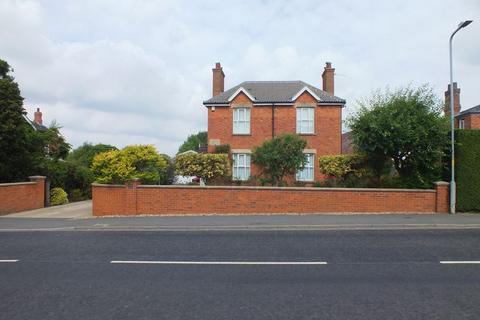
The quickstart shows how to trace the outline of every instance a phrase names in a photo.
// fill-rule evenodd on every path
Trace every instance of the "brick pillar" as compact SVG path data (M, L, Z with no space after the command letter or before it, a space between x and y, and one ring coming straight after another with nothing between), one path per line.
M46 203L45 195L46 195L45 191L45 187L46 177L44 176L29 176L29 180L36 183L37 184L36 189L35 199L35 203L38 204L37 208L41 208L45 207L45 201Z
M449 211L449 184L450 183L441 181L435 183L436 195L436 212L439 213L448 213Z
M140 179L136 178L134 178L129 180L125 183L126 191L126 202L125 213L128 215L136 215L137 213L137 188L140 184Z

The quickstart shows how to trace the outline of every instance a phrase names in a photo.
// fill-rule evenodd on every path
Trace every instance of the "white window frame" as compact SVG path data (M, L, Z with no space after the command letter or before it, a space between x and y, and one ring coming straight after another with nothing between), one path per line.
M314 181L315 173L315 154L313 153L306 153L307 158L307 162L304 167L297 172L296 176L296 180L298 181L302 181L309 182Z
M233 180L244 181L248 180L250 178L251 164L251 154L247 153L233 153L232 155L233 161L233 165L232 176Z
M459 119L459 129L464 129L465 127L465 123L464 119Z
M233 134L250 134L250 124L251 112L251 108L247 107L237 107L233 108Z
M296 130L297 134L315 134L315 108L310 106L301 106L296 108Z

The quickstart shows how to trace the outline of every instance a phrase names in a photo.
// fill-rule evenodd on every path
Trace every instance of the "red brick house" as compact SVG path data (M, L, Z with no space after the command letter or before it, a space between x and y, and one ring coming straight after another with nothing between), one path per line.
M259 169L251 164L251 154L254 148L263 142L283 133L297 133L306 139L308 144L304 151L308 156L308 164L302 171L297 173L296 179L300 181L314 181L322 178L318 168L318 156L341 154L341 129L342 109L345 105L345 100L334 95L334 69L331 64L327 62L322 75L323 81L322 90L302 81L246 81L224 91L224 82L225 76L220 63L216 63L213 73L213 97L203 103L208 111L208 151L213 153L217 145L230 145L233 159L233 178L237 180L246 180L250 177L259 173Z
M480 105L461 111L460 96L460 89L455 81L453 84L454 100L455 127L459 129L480 129ZM445 107L444 111L447 116L450 114L450 86L449 84L445 93Z

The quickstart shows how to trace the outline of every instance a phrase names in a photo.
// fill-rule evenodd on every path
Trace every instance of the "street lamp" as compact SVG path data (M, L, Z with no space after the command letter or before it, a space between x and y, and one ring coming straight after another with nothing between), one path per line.
M455 128L454 123L454 103L453 80L453 74L452 51L452 41L454 36L460 29L464 28L470 24L473 20L467 20L459 24L457 28L450 37L449 44L450 71L450 86L449 90L450 96L450 109L451 131L451 171L450 194L450 213L455 213L456 197L455 171L455 157L454 136L454 132Z

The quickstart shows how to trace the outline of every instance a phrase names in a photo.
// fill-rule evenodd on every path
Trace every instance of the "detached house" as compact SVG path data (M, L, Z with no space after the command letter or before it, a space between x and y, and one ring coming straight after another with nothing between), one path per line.
M345 100L334 95L334 69L328 61L322 74L323 82L322 90L302 81L245 81L225 91L224 86L225 75L220 63L216 63L213 73L213 97L203 102L208 111L208 151L214 153L216 146L230 144L233 160L233 178L237 180L248 180L250 176L258 174L260 169L251 164L251 154L254 148L263 142L283 133L297 133L307 140L307 147L304 151L308 158L308 164L301 171L296 174L296 180L311 182L323 178L318 168L318 156L341 154L341 129L342 109L345 105Z

